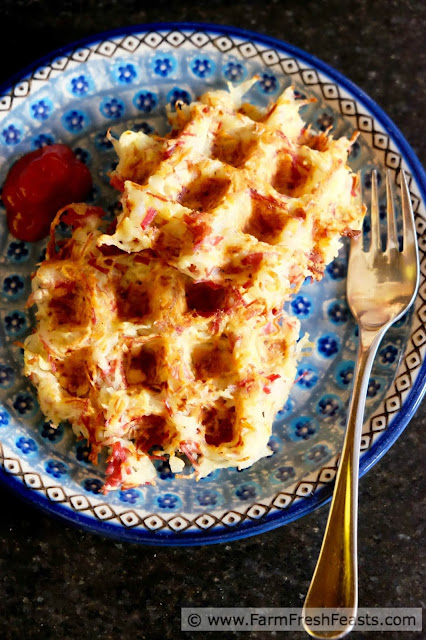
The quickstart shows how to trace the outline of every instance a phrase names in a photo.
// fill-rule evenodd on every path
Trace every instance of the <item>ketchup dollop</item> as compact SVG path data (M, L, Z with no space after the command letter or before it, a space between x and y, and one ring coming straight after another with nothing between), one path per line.
M84 201L90 193L92 188L92 180L90 172L86 165L80 161L69 147L63 144L53 144L26 154L17 161L10 169L3 187L2 198L7 214L7 221L10 232L19 240L31 242L39 240L45 237L49 234L50 225L58 210L70 203Z

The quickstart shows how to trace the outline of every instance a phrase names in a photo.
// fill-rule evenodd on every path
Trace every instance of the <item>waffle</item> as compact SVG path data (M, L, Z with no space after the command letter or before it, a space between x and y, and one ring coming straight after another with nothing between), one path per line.
M307 277L321 279L326 265L338 254L340 235L348 235L359 229L361 216L356 187L357 179L346 166L348 152L353 141L346 138L334 139L326 134L312 135L297 113L302 103L294 99L293 89L287 89L264 116L241 106L241 93L250 87L252 81L236 90L208 92L192 105L178 105L177 112L171 118L173 129L171 137L161 138L126 131L114 144L119 160L111 182L123 192L123 211L118 219L115 234L101 237L100 243L132 252L150 248L159 253L168 263L196 281L207 280L221 286L229 284L237 286L245 302L261 301L270 308L282 306L282 300L295 293Z
M266 313L256 305L246 306L231 287L224 293L220 291L221 310L217 311L218 289L195 281L149 252L131 255L98 247L102 211L78 204L63 217L74 226L73 236L57 251L51 248L34 279L31 303L37 303L37 331L27 339L25 347L25 370L37 388L42 411L55 425L68 419L76 434L90 441L92 461L105 447L110 451L106 488L135 486L155 479L154 458L167 453L173 470L180 471L185 463L175 453L184 454L196 468L199 478L216 468L228 466L243 468L269 453L267 446L273 416L288 393L296 373L299 327L297 319Z
M300 322L283 312L283 303L300 287L307 275L319 280L326 265L337 253L340 235L356 234L363 216L355 196L355 179L345 164L351 141L313 134L304 127L290 89L263 115L240 101L246 86L237 90L210 92L189 106L178 104L170 117L172 132L166 139L127 131L114 143L120 160L111 182L122 191L123 210L114 229L106 229L101 209L81 204L70 205L56 215L45 261L36 270L30 304L37 304L37 330L25 342L25 371L37 388L41 410L54 425L68 420L77 436L89 440L92 461L96 463L99 453L108 452L105 491L156 481L155 460L167 456L173 472L181 472L189 460L198 479L222 467L245 468L271 453L268 444L273 418L289 394L306 340L299 340ZM72 237L55 245L55 228L61 221L72 226Z

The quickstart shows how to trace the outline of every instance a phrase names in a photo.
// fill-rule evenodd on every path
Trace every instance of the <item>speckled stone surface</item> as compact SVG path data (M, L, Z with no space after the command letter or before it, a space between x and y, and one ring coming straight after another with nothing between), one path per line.
M160 639L203 636L180 632L180 606L250 606L298 607L302 605L317 557L326 520L327 506L285 527L260 536L219 546L191 548L157 548L123 544L88 534L26 506L0 487L0 637L7 640L100 638L105 639L137 638ZM281 38L330 63L366 91L388 114L408 140L424 165L426 161L424 127L426 55L424 45L426 33L426 5L422 2L385 0L349 2L286 2L210 0L196 3L182 2L115 0L56 1L52 0L2 0L0 82L36 58L81 37L115 27L155 21L190 20L234 25ZM424 476L426 407L424 403L395 445L362 480L360 487L359 574L361 606L422 607L425 599L423 575L425 564ZM412 634L373 632L369 634L354 633L352 638L382 638L400 640ZM269 638L275 634L260 632L240 637ZM288 632L286 638L303 638L303 633ZM218 633L217 637L235 637Z

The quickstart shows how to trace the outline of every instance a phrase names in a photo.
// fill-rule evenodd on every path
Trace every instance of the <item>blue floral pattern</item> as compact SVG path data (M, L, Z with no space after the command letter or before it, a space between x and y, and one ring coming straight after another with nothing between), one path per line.
M85 164L89 164L90 162L90 154L88 150L84 148L80 147L75 147L73 150L74 154L79 161Z
M238 83L244 80L248 76L247 71L245 67L241 62L235 61L229 61L223 68L223 74L226 79L227 80L234 83Z
M340 325L346 323L350 315L350 312L347 304L343 301L336 300L330 304L327 311L329 319L333 324Z
M86 478L83 483L83 488L88 492L92 493L96 495L102 493L103 487L103 483L100 479L96 478Z
M4 389L8 389L12 386L15 380L15 372L13 368L9 365L0 363L0 387Z
M119 82L123 84L130 84L134 82L138 77L138 72L134 64L130 63L124 63L118 65L117 71L116 73L116 77Z
M133 102L134 106L139 110L146 113L150 113L155 110L158 105L159 101L157 94L150 91L145 90L141 90L134 95Z
M96 148L101 151L107 151L113 149L113 145L111 141L109 140L104 132L100 132L95 135L94 139L94 143Z
M338 281L342 280L346 278L347 270L347 264L342 260L337 258L326 267L326 273L334 280Z
M394 363L398 356L398 350L396 346L392 344L388 344L382 348L379 352L379 363L383 365L387 366Z
M217 491L211 490L204 490L196 495L195 498L196 502L201 506L206 507L213 507L217 505L219 500L219 495Z
M296 472L293 466L288 465L284 465L279 467L275 470L273 474L275 479L283 483L285 483L295 478Z
M55 140L53 136L49 134L43 133L39 134L39 135L32 139L32 143L31 146L32 150L40 149L41 148L54 144Z
M79 133L83 132L86 128L89 120L87 115L85 112L75 109L71 110L66 112L65 113L62 118L62 123L65 129L71 133Z
M167 78L173 76L177 68L177 61L175 57L170 54L159 54L153 58L150 65L151 69L155 76L162 78Z
M58 479L67 474L68 468L66 464L59 460L48 460L45 464L45 469L48 474L57 479Z
M335 377L336 383L340 388L345 388L349 386L352 382L354 373L354 368L355 366L353 361L344 361L339 364L337 369Z
M20 416L29 416L34 415L38 409L38 404L35 398L31 393L27 392L21 392L16 395L13 401L13 406L16 412Z
M154 73L163 77L165 77L169 75L173 68L173 64L169 58L160 58L162 59L157 59L154 64Z
M251 500L255 498L257 494L256 486L248 484L244 484L240 486L235 490L235 495L241 500Z
M277 435L273 434L274 435L271 435L268 442L268 446L272 451L274 454L279 452L281 448L282 444L281 440Z
M70 92L76 97L83 97L93 90L93 82L90 76L84 74L80 74L75 76L70 79L68 87Z
M7 298L14 299L21 297L24 292L25 283L22 277L16 274L12 274L3 279L3 293Z
M317 369L312 366L306 367L299 367L297 373L296 380L296 384L300 387L307 389L311 389L315 386L318 381L319 375Z
M4 325L6 333L10 336L21 336L28 328L28 324L26 315L22 312L18 310L14 310L7 314L4 319Z
M176 510L182 505L182 501L178 495L170 493L164 493L166 494L161 494L157 496L155 501L157 505L161 510L165 510L169 511Z
M200 78L205 78L210 77L214 73L216 65L212 59L205 56L197 57L190 62L189 67L194 75Z
M3 408L0 408L0 428L3 427L7 427L10 423L10 416L8 412Z
M91 452L91 448L87 444L81 443L77 446L76 451L76 457L79 462L88 463L89 463L89 457Z
M186 104L190 104L192 100L191 96L188 91L185 90L178 87L174 87L167 95L167 101L174 109L176 102L182 102Z
M368 398L372 398L376 397L380 390L382 386L381 382L379 380L372 378L370 378L368 385L367 392L367 396Z
M172 480L175 478L175 474L171 471L168 461L160 461L156 467L157 468L157 472L159 476L162 480Z
M29 438L22 436L17 439L16 444L17 448L21 450L24 455L28 455L37 451L38 448L36 442L31 438Z
M262 92L266 94L272 94L277 92L279 88L279 83L277 78L273 74L267 73L263 73L260 77L258 84Z
M30 255L30 246L28 243L21 241L12 241L7 249L7 256L10 261L19 263L27 261Z
M9 146L16 145L22 140L23 135L23 131L19 127L14 124L10 124L2 130L1 134L3 139L4 143Z
M312 314L313 310L313 305L311 299L304 295L297 295L291 302L291 308L294 314L299 317L307 318Z
M142 495L138 490L134 489L130 488L132 489L123 490L119 492L119 500L125 503L132 504L132 505L136 503L141 499Z
M100 111L104 117L112 119L118 119L123 117L125 110L125 105L123 101L117 98L112 97L108 97L101 101L100 107Z
M309 461L316 463L325 462L323 461L331 456L331 452L328 446L321 444L317 444L310 448L308 452L305 454L305 458Z
M53 109L53 103L48 99L42 99L30 104L30 113L33 118L42 122L48 119L52 113Z
M318 339L317 345L318 351L323 357L327 358L331 358L335 356L338 352L340 347L338 338L336 335L326 334Z
M315 419L310 416L299 416L291 421L289 427L289 435L292 440L306 440L310 438L318 431L319 427L318 423Z
M59 427L54 427L49 421L43 420L40 429L40 434L42 438L49 441L53 443L59 442L62 438L64 434L64 429L62 425L57 426Z
M326 394L319 401L317 405L317 410L320 415L327 418L334 417L338 414L341 406L338 396L330 394Z

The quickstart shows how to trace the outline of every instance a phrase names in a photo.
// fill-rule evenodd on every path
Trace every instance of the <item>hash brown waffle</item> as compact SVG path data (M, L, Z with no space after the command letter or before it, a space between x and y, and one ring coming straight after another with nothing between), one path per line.
M160 138L127 131L114 143L119 161L111 182L123 191L123 213L119 216L115 234L100 238L100 244L114 245L128 252L151 248L170 264L197 281L206 279L219 285L230 283L237 287L246 302L261 301L270 308L281 306L283 299L293 294L307 277L321 278L327 264L338 254L340 235L350 234L359 228L361 216L356 187L357 177L352 174L346 164L348 152L353 141L343 138L336 140L324 134L312 135L299 116L300 101L295 100L292 88L287 89L264 116L241 106L241 93L249 89L252 80L235 90L208 92L192 105L180 105L172 119L173 128L172 137Z
M167 454L172 471L179 472L188 458L198 479L223 466L244 468L270 453L267 445L275 412L284 404L293 383L304 340L299 340L299 322L283 313L282 306L308 275L319 279L327 263L337 254L340 235L355 233L363 217L355 192L355 180L345 163L351 142L311 134L303 125L290 89L264 116L239 102L246 87L228 92L209 92L191 106L177 105L177 113L169 115L174 131L165 138L125 132L115 144L120 161L111 182L123 191L123 211L113 232L106 232L101 209L74 204L57 214L46 259L34 275L31 303L37 303L37 329L25 342L25 371L37 388L41 409L54 425L68 419L77 435L88 439L93 462L101 451L108 450L106 490L155 481L154 459ZM72 237L55 248L54 231L60 221L72 225Z

